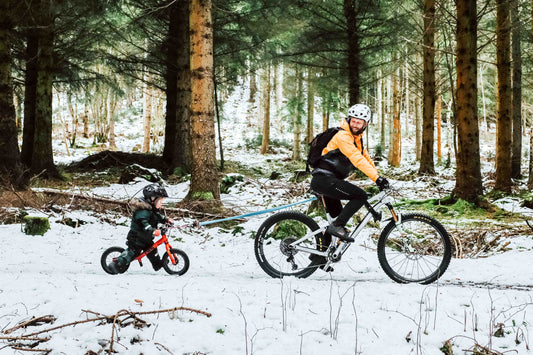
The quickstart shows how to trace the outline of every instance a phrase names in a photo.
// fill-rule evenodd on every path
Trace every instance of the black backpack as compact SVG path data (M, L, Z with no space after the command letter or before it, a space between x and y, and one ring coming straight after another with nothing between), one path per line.
M334 135L338 133L342 129L339 127L333 127L325 130L324 132L317 134L309 144L309 151L306 164L306 171L309 172L310 168L316 168L318 163L322 156L322 152Z

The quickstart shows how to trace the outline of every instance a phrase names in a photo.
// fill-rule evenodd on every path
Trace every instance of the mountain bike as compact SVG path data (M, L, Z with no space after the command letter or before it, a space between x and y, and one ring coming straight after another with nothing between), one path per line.
M155 242L151 247L131 261L137 260L142 268L143 264L141 260L163 243L166 250L162 257L163 268L167 273L175 275L183 275L188 271L190 263L187 254L183 251L176 248L172 248L168 240L167 234L170 230L184 227L182 226L175 226L167 224L160 227L161 234L161 238ZM109 269L108 265L119 257L125 249L121 247L114 246L109 248L104 251L101 257L101 265L105 272L111 274L115 274ZM129 268L129 265L125 267L124 272Z
M371 198L364 204L368 212L350 236L355 239L371 220L381 221L383 209L389 211L391 215L381 233L377 242L377 251L379 263L386 274L394 281L400 283L415 283L428 284L434 282L446 271L452 257L452 244L446 229L435 219L425 214L413 212L398 213L393 209L391 193L395 190L387 189ZM256 258L261 268L270 276L276 278L291 276L306 278L315 272L319 266L328 272L331 265L339 261L352 243L343 241L332 235L330 245L325 244L325 231L327 225L320 227L314 219L304 213L293 211L285 211L272 215L263 222L256 233L254 246ZM326 257L326 264L320 263L315 256ZM325 207L324 199L320 194L314 193L322 203ZM328 224L334 220L327 213Z

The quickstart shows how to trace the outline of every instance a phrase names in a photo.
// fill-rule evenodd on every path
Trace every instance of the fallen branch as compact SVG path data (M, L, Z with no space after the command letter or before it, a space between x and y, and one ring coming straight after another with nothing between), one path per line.
M143 315L174 312L180 310L202 314L208 317L212 317L212 314L204 311L186 307L176 307L174 308L150 311L132 312L124 309L117 312L115 315L111 316L104 315L100 313L87 310L82 310L83 312L98 315L94 318L89 318L84 320L72 322L32 333L23 335L18 337L4 337L0 339L15 340L30 340L36 335L75 325L98 321L113 322L110 345L108 352L113 353L113 348L116 325L124 325L123 321L133 318L132 322L136 327L138 321L143 327L149 324L136 316ZM51 338L33 338L36 341L47 341ZM21 351L34 351L32 350L24 350L27 348L20 348ZM122 316L128 316L122 320L118 319ZM38 350L44 352L49 352L52 350Z
M131 312L131 314L136 315L154 314L161 313L168 313L173 312L178 310L182 310L196 313L205 315L206 316L211 318L212 314L207 312L195 309L184 307L175 307L175 308L160 310L153 311L135 312Z
M52 315L44 315L46 316L42 316L35 318L33 318L25 322L20 323L16 326L6 330L2 333L7 334L8 334L18 329L33 325L40 325L43 323L52 323L57 319Z
M16 341L17 340L31 341L44 342L48 341L52 338L42 338L36 337L18 336L0 336L0 340Z
M53 351L51 350L53 349L44 349L30 348L16 347L12 347L12 349L20 351L33 352L41 352L47 354L48 354Z
M111 199L103 197L97 196L91 196L87 195L48 189L40 189L34 192L41 192L48 195L54 195L64 197L71 199L77 198L84 200L98 202L114 204L122 206L129 209L130 205L131 199L125 201L121 200ZM185 214L191 214L199 216L206 218L221 218L226 216L207 213L205 212L199 212L185 209L165 207L162 209L167 212L171 212Z
M103 317L99 317L80 321L73 322L54 327L40 331L29 334L22 335L25 337L29 337L48 332L66 327L73 326L79 324L87 323L92 322L98 321L107 320L110 318L106 316L101 316Z

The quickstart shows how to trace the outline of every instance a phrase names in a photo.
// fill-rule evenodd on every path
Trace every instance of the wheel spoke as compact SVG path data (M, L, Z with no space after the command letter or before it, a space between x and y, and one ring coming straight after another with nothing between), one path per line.
M309 257L310 254L304 251L294 249L290 244L318 229L318 225L309 217L303 214L296 212L282 212L268 218L259 229L259 233L256 236L255 247L256 257L259 264L266 273L273 277L293 276L300 277L306 277L315 271L316 267L310 267L312 261ZM302 246L313 249L318 249L318 241L316 237L313 237L301 243Z
M415 214L402 216L401 229L402 233L392 221L384 230L378 244L378 257L385 272L394 280L398 282L414 282L427 283L435 281L448 266L451 256L451 246L448 234L438 222L425 215Z

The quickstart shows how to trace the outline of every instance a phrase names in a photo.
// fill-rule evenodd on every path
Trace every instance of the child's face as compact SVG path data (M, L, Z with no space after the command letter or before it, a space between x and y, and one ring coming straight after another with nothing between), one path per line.
M158 198L157 200L156 198L155 205L154 203L156 209L160 209L162 207L164 200L164 198Z

